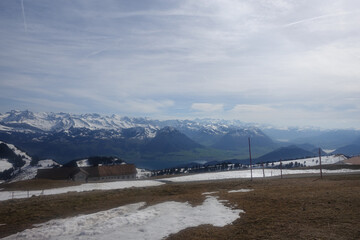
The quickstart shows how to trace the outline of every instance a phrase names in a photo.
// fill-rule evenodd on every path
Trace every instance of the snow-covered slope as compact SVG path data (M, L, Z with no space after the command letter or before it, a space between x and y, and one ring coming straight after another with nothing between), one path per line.
M317 166L319 165L319 157L311 157L313 158L296 159L292 160L282 161L282 165L285 166L290 164L298 167L302 166L306 167ZM332 155L328 156L322 156L321 161L323 166L324 165L340 163L345 160L348 159L343 155ZM273 167L277 167L281 164L280 163L279 161L269 164Z
M52 167L56 166L60 166L58 163L50 159L40 160L39 159L38 163L34 166L31 165L32 158L26 153L20 150L12 144L7 143L0 141L0 144L4 144L12 151L12 155L17 157L20 156L20 158L24 161L24 165L20 167L16 167L9 159L4 158L0 159L0 173L5 171L6 170L13 168L11 175L10 181L13 182L15 181L26 180L34 178L36 174L38 169L52 168Z
M14 153L15 154L19 156L21 156L21 158L25 161L25 165L23 167L29 166L30 163L32 158L26 153L20 150L12 144L6 143L2 141L0 141L0 145L2 143L7 145Z
M16 172L14 176L10 181L11 182L13 182L27 180L35 178L38 169L43 169L52 168L56 166L61 166L61 165L51 159L46 159L44 160L39 160L38 164L35 166L28 165L28 166L22 168L21 170L17 171Z

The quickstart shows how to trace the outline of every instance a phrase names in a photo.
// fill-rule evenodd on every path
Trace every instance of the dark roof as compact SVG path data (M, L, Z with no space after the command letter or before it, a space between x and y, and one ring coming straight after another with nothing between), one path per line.
M36 178L54 179L55 180L67 179L71 177L75 174L80 171L78 168L68 167L63 167L61 168L43 169L38 169L37 172Z
M80 169L87 173L89 177L97 177L116 176L129 175L136 174L137 172L134 164L122 164L120 165L103 166L91 167L85 167Z
M36 178L42 178L58 180L59 179L67 179L71 178L76 174L80 172L84 172L88 177L99 177L116 176L129 175L136 174L137 172L135 165L131 164L123 164L119 165L104 166L86 167L67 167L47 169L38 169L37 173Z

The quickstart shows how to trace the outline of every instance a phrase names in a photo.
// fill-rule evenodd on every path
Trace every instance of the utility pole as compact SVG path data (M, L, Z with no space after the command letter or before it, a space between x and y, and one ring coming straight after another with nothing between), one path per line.
M320 170L320 176L322 180L322 167L321 154L321 148L319 148L319 156Z
M248 136L249 149L249 153L250 163L251 177L251 182L253 180L252 167L251 151L251 149L250 136L249 138Z

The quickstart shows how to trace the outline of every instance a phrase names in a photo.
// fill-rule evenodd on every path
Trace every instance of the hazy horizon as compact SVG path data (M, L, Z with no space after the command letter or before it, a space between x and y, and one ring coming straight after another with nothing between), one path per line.
M278 0L268 1L205 0L163 1L117 1L113 0L99 1L54 1L2 0L0 4L0 112L4 113L14 109L42 112L95 113L107 115L115 114L132 117L148 117L152 119L184 119L207 118L233 120L278 126L311 126L329 129L360 129L360 14L360 2L355 0L305 1Z

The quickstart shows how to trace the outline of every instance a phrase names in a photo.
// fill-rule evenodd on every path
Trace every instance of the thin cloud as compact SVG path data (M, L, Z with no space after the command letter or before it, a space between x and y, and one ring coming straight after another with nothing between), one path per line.
M24 27L25 32L27 32L27 24L26 20L25 11L23 0L21 0L22 15L23 19Z
M283 25L283 27L290 27L296 25L310 22L322 19L324 19L336 17L346 15L359 13L359 11L350 11L346 12L340 12L331 14L327 14L314 17L304 19L293 22Z
M261 105L243 104L239 104L237 105L230 111L242 113L243 112L255 112L259 113L266 112L274 110L273 108L265 105Z
M219 104L203 103L194 103L191 105L191 109L196 111L205 112L217 112L222 111L224 106L223 104Z

